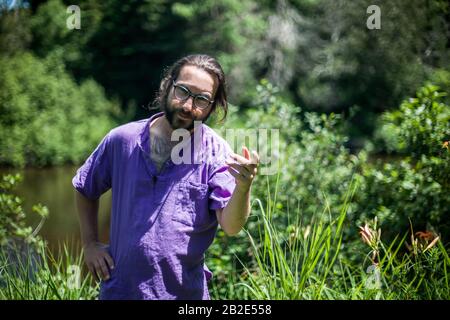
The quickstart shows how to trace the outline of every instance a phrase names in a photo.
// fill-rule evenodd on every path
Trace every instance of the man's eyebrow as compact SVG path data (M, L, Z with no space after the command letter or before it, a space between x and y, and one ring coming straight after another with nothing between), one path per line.
M193 88L197 91L201 93L199 94L206 95L210 95L208 96L212 97L212 93L208 91L204 91L200 88L194 85L184 83L180 81L179 82L175 84L180 85L186 87L192 91L191 88Z

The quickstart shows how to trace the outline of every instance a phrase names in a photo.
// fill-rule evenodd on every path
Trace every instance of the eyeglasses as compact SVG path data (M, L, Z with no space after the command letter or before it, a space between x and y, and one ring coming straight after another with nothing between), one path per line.
M202 109L202 110L208 108L209 105L215 101L209 99L207 96L200 94L193 94L187 87L180 85L176 84L174 80L173 82L174 90L175 97L181 101L183 102L186 101L191 95L193 98L193 104L195 108Z

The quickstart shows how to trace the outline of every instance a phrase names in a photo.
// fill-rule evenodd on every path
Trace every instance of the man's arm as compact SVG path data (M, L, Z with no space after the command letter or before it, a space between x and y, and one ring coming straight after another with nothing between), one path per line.
M250 213L250 189L246 190L241 190L236 187L230 199L225 208L216 210L217 219L221 227L227 235L232 236L238 234L245 224L247 220Z
M245 146L243 148L244 157L235 154L231 155L234 162L228 162L229 168L229 172L236 178L236 186L232 195L226 206L222 209L216 210L217 219L220 225L227 235L232 236L238 234L245 224L250 213L250 194L252 182L256 175L259 162L259 156L254 150L252 158L249 151Z
M93 242L98 242L98 218L99 200L91 200L82 195L79 191L75 191L76 195L76 202L80 225L81 238L83 247Z
M114 268L113 260L106 250L106 246L98 242L98 216L99 200L90 200L76 190L75 193L77 208L80 224L80 229L83 248L84 250L85 262L89 270L97 280L101 279L106 280L110 278L108 267L112 269Z

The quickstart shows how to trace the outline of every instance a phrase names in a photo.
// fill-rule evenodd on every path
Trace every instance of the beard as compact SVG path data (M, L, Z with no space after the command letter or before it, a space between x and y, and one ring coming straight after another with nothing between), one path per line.
M212 111L210 111L205 118L201 119L197 118L191 113L185 113L182 108L178 109L172 105L166 100L163 106L163 110L167 120L173 130L183 128L191 132L194 128L194 121L201 121L203 124L209 117ZM179 116L183 117L184 119L179 118Z

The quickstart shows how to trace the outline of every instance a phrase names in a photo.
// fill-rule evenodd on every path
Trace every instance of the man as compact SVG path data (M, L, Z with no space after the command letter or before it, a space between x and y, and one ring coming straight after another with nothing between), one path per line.
M206 55L191 55L178 60L167 72L161 83L158 95L154 102L163 111L147 119L126 124L110 131L78 171L72 182L76 190L76 198L86 265L95 278L101 278L100 299L209 299L207 284L211 274L204 263L204 253L213 241L218 224L229 235L235 235L242 229L248 217L250 209L250 190L259 162L258 154L243 147L243 156L233 153L227 143L203 122L219 107L223 108L226 117L227 105L224 73L218 62L213 58ZM99 196L112 187L112 208L109 248L98 242L97 223ZM176 132L188 132L189 139L181 142L181 153L173 152L179 144L172 138ZM190 161L172 161L181 155Z

